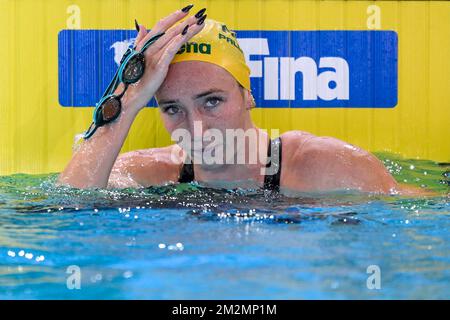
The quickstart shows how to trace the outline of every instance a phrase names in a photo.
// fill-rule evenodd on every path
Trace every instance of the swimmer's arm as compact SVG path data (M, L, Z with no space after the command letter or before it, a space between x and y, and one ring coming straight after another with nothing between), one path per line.
M68 165L58 178L57 184L70 186L79 188L106 187L114 164L134 119L137 114L147 103L155 93L166 77L170 63L175 55L184 43L204 28L204 23L199 25L195 16L186 19L190 26L186 33L182 34L185 25L177 22L186 17L187 12L178 10L160 20L148 33L145 27L140 26L138 35L135 41L136 49L140 50L151 36L160 33L165 33L158 41L161 45L152 46L145 51L146 68L142 77L138 83L129 87L122 99L122 110L119 118L105 126L98 129L92 137L82 143L78 150L74 153ZM122 92L124 84L121 82L114 94Z
M303 191L320 191L343 190L348 189L366 192L389 193L395 192L399 189L397 183L384 166L380 160L370 153L366 151L337 139L329 137L314 137L305 142L299 150L293 156L291 163L294 163L293 170L295 172L296 186Z
M136 188L162 185L170 183L174 183L178 181L181 164L181 158L172 159L172 156L179 155L179 148L176 145L167 147L141 150L132 151L119 155L119 156L112 169L107 188Z
M81 189L90 188L105 188L107 185L112 168L127 136L130 128L138 112L135 108L131 108L127 100L128 92L122 98L123 107L121 114L115 121L97 129L93 136L86 140L83 140L76 151L74 152L70 161L64 170L59 176L57 181L57 185L64 185Z
M107 187L108 189L115 188L119 189L122 188L138 188L143 186L136 181L135 175L130 168L132 167L133 159L133 152L130 152L119 155L111 171L108 182Z

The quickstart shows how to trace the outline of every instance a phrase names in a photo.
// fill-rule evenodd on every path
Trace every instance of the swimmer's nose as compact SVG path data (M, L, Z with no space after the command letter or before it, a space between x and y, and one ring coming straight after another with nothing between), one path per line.
M195 138L199 138L199 139L203 136L204 132L208 130L209 129L209 125L208 124L200 115L196 115L194 114L189 117L188 126L190 127L188 128L191 133L191 135L195 140Z
M205 133L209 128L208 124L200 115L196 114L191 114L189 118L188 124L189 128L188 129L190 133L191 137L191 142L192 150L199 152L203 151L204 145L204 139Z

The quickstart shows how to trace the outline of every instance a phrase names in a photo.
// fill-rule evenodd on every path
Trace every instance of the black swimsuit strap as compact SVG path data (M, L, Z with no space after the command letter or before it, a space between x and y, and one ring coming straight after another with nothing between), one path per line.
M282 157L281 159L282 151L282 146L281 139L280 137L274 140L269 140L270 142L268 145L267 156L271 161L266 165L266 168L270 168L272 166L276 174L266 174L264 181L264 189L278 191L280 186L281 169ZM189 163L184 163L181 170L179 180L177 180L181 183L186 183L194 181L194 169L192 161L187 162ZM274 159L271 158L272 150L274 154Z
M191 161L187 163L183 163L183 164L178 181L181 183L188 183L194 181L194 170L192 161Z
M265 174L264 185L264 189L267 190L279 191L280 185L281 172L282 156L282 146L281 139L279 136L276 140L271 140L268 146L267 157L271 160L266 164L266 168L270 168L272 166L271 170L275 174ZM272 150L274 155L272 159L272 157Z

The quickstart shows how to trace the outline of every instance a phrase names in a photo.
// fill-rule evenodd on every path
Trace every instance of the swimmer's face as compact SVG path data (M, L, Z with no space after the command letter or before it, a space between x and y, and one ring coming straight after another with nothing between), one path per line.
M170 134L177 129L186 129L194 140L200 133L194 131L194 122L200 121L203 133L209 129L219 129L225 137L225 129L247 129L250 119L248 110L251 106L248 91L239 86L238 82L224 69L213 64L197 61L187 61L171 64L167 76L156 94L156 97L165 127Z

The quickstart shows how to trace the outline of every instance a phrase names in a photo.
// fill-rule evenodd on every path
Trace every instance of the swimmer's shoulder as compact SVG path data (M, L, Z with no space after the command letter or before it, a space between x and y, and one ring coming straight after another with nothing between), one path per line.
M367 152L358 147L352 145L333 137L323 136L319 136L303 131L290 131L282 134L283 154L283 159L286 159L286 164L289 166L297 167L297 169L308 169L315 167L321 167L325 164L332 162L337 162L344 157L349 155L351 153L355 156L362 156L367 155Z
M282 141L282 162L283 167L286 163L287 166L294 165L304 152L304 148L306 143L312 139L317 138L317 136L305 131L296 130L294 131L290 131L283 133L280 137Z
M363 149L333 137L325 136L319 136L303 131L288 131L281 136L284 150L286 150L287 159L294 161L302 160L306 157L316 156L319 155L323 158L334 157L338 151L350 150L355 154L365 155L366 153Z
M179 173L181 169L183 153L177 144L165 147L135 150L125 153L119 155L113 167L107 187L125 188L123 187L145 187L177 182L179 177Z
M291 154L293 150L294 151L299 150L302 145L307 141L318 136L315 136L315 135L305 131L295 130L291 131L288 131L282 134L281 137L283 148L283 150L289 151L288 154Z
M354 189L363 191L386 192L397 186L396 182L377 158L369 152L339 139L333 137L317 136L303 132L290 131L287 139L282 135L283 147L283 171L286 167L284 176L282 170L282 185L288 188L306 191L327 191L341 189Z
M316 136L305 131L294 130L296 131L288 131L281 135L282 145L282 164L280 184L281 187L287 189L301 191L308 191L311 185L308 182L309 178L304 175L302 171L306 170L305 165L305 161L307 157L307 152L305 152L305 144L312 139L316 138Z

